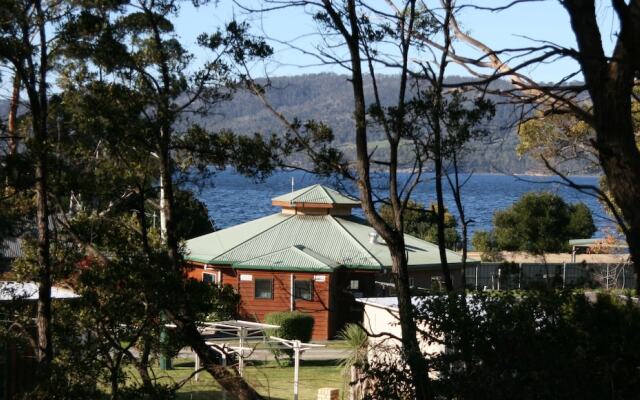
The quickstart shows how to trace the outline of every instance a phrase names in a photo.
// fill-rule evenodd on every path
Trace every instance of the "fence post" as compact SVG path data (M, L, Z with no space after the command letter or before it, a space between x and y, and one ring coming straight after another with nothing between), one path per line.
M478 290L478 272L479 266L480 265L476 264L475 271L475 289Z
M500 291L501 272L501 270L499 266L498 268L498 275L497 286L497 290Z
M609 289L609 276L610 272L609 268L609 264L607 262L606 267L606 289Z
M518 284L518 289L521 289L522 271L522 263L519 263L519 267Z
M566 282L566 262L563 262L563 268L562 283L562 287L565 288Z
M626 265L624 263L622 266L622 288L625 289L626 289L626 277L625 273L626 269Z

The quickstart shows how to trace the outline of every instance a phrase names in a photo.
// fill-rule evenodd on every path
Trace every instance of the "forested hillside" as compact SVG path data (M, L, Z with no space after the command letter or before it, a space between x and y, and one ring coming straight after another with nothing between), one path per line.
M353 142L351 111L353 109L351 87L346 76L331 74L314 74L272 78L267 94L269 100L275 108L289 118L295 117L303 121L310 119L327 122L332 128L337 142L347 154L354 148ZM542 166L530 159L519 157L514 150L519 140L512 126L517 113L511 106L498 105L495 117L489 126L491 133L490 137L484 138L481 143L475 143L465 157L464 167L466 171L518 173L545 171ZM280 132L284 129L278 120L254 97L248 93L238 92L232 101L221 105L216 115L200 122L209 128L216 129L226 128L240 133L263 133ZM378 81L379 89L384 102L390 104L394 101L397 90L396 78L388 76ZM374 141L382 138L382 133L373 129L370 138L374 145L385 146ZM372 96L371 83L367 82L367 95ZM508 86L506 82L502 85Z
M351 88L346 76L333 74L313 74L272 78L267 93L268 99L275 108L291 119L295 117L302 121L312 119L325 122L333 129L337 144L348 155L354 148L353 143L351 112L353 106ZM519 139L513 125L519 111L508 105L497 104L495 116L488 127L491 134L480 141L471 145L465 157L463 167L466 171L514 173L537 172L547 172L541 164L529 158L518 156L515 151ZM242 134L263 133L278 133L283 131L282 125L260 101L251 94L240 91L235 94L233 100L220 104L214 114L204 119L195 118L197 122L212 130L229 129ZM384 102L390 104L394 101L397 90L396 78L388 76L379 80L379 89ZM370 140L373 146L379 146L378 151L383 152L387 141L376 143L382 136L382 132L372 128ZM7 115L7 101L0 101L0 115ZM372 96L371 83L367 82L367 95ZM508 83L504 82L499 84L508 87ZM461 79L453 77L449 81Z

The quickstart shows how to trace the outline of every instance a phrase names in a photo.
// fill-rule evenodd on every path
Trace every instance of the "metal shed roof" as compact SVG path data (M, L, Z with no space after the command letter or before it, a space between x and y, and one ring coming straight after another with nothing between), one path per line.
M610 242L605 238L590 238L588 239L573 239L569 240L570 246L579 247L589 247L597 245L605 247L625 248L629 246L626 243L621 241Z
M0 241L0 258L13 259L17 258L22 256L22 250L21 239L17 238L6 238Z

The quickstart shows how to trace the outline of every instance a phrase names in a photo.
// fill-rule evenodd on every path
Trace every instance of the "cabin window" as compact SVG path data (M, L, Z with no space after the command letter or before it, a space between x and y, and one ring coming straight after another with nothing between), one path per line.
M294 295L295 299L300 299L309 301L313 300L313 280L294 280Z
M273 279L255 279L255 288L254 295L256 299L273 299Z
M350 283L350 290L359 290L359 280L351 280Z
M216 275L212 273L203 272L202 277L202 281L205 283L212 285L216 284Z

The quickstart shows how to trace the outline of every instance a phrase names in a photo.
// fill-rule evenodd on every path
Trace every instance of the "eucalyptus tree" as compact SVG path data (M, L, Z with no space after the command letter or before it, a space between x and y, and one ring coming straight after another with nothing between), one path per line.
M407 250L404 243L405 215L409 210L411 197L415 189L427 181L426 173L431 163L435 163L439 197L438 212L438 240L440 247L442 271L449 291L453 287L446 257L444 231L444 209L441 180L444 175L443 163L449 147L456 140L460 143L469 139L477 124L490 115L490 106L482 97L470 99L447 92L443 84L447 64L437 59L431 62L431 55L443 49L424 45L423 38L433 38L443 33L453 10L450 2L447 7L431 9L425 3L412 0L376 4L372 2L348 0L342 1L304 1L270 0L262 3L261 9L244 8L256 12L267 12L288 7L305 7L317 23L322 43L313 50L304 49L305 54L311 54L323 64L345 67L352 88L355 149L356 161L352 164L345 162L341 152L329 145L332 135L329 127L316 121L304 123L277 110L270 104L268 86L250 77L249 68L245 69L248 87L284 125L296 150L306 152L315 166L313 172L334 173L357 183L364 213L373 228L388 246L392 261L391 273L397 292L402 340L402 352L410 373L415 397L421 399L432 398L428 360L420 352L409 283ZM383 98L379 90L379 80L384 73L398 74L398 84L394 98L390 101ZM370 143L376 130L382 135L384 153ZM400 146L410 149L412 157L407 164L399 158ZM377 207L379 201L386 203L384 217ZM403 167L411 171L406 175L400 175ZM445 44L443 53L447 52L450 44Z
M27 155L33 171L31 184L35 197L37 241L38 286L39 290L36 321L37 333L37 346L35 350L38 361L45 367L53 360L53 350L51 340L51 257L50 251L51 237L49 224L50 216L50 206L48 200L50 161L52 157L50 143L51 122L49 118L49 102L54 78L52 72L58 41L58 34L69 14L73 12L73 4L64 2L33 0L3 0L0 4L0 63L11 66L19 82L13 86L24 89L29 116L28 136L24 143Z
M63 73L68 105L76 97L78 121L88 135L107 135L95 142L96 150L102 146L114 160L113 169L133 179L122 188L132 187L137 200L138 226L145 232L145 193L159 181L162 244L173 273L166 272L167 281L172 282L173 290L166 293L181 293L168 302L158 298L160 309L176 326L176 333L199 354L205 367L224 388L235 393L241 398L256 398L260 397L243 379L216 363L217 355L204 341L197 329L197 316L193 304L189 303L182 277L184 272L176 220L177 180L194 173L224 168L230 163L243 173L258 175L269 173L272 168L277 139L258 136L240 136L227 131L212 132L189 121L192 116L201 116L210 112L218 102L228 99L232 94L234 81L229 64L239 55L231 51L229 36L238 34L239 27L233 24L220 31L201 35L197 41L212 55L206 61L195 60L177 39L171 20L176 17L181 5L179 1L138 0L122 4L108 12L91 3L68 28L66 55L71 61ZM247 40L243 42L242 57L258 57L271 51L264 43ZM128 196L123 194L112 201L123 202ZM149 245L144 239L141 244L149 253ZM95 110L92 115L86 104Z
M580 127L584 133L593 130L592 144L594 152L588 157L596 159L606 178L610 196L598 187L577 184L549 164L550 170L559 175L570 186L599 197L608 205L626 238L635 270L640 272L640 213L637 206L640 202L640 150L636 144L637 124L634 120L637 80L640 65L638 61L640 29L640 1L610 1L608 7L602 7L594 0L559 0L558 3L566 13L577 46L547 41L536 41L521 47L514 46L504 49L497 48L460 28L454 14L451 25L456 40L467 48L459 47L456 52L450 52L449 60L463 66L476 78L476 83L484 85L500 78L510 79L515 88L500 93L522 106L524 116L570 115L586 126ZM561 59L575 64L575 70L551 83L538 81L526 72L529 67L556 62ZM514 9L528 2L528 0L497 2L488 7L467 5L488 12L501 12ZM612 25L605 27L600 13L604 10L612 10ZM608 49L603 31L612 29L617 33L611 36L611 45ZM640 278L636 285L640 289Z

